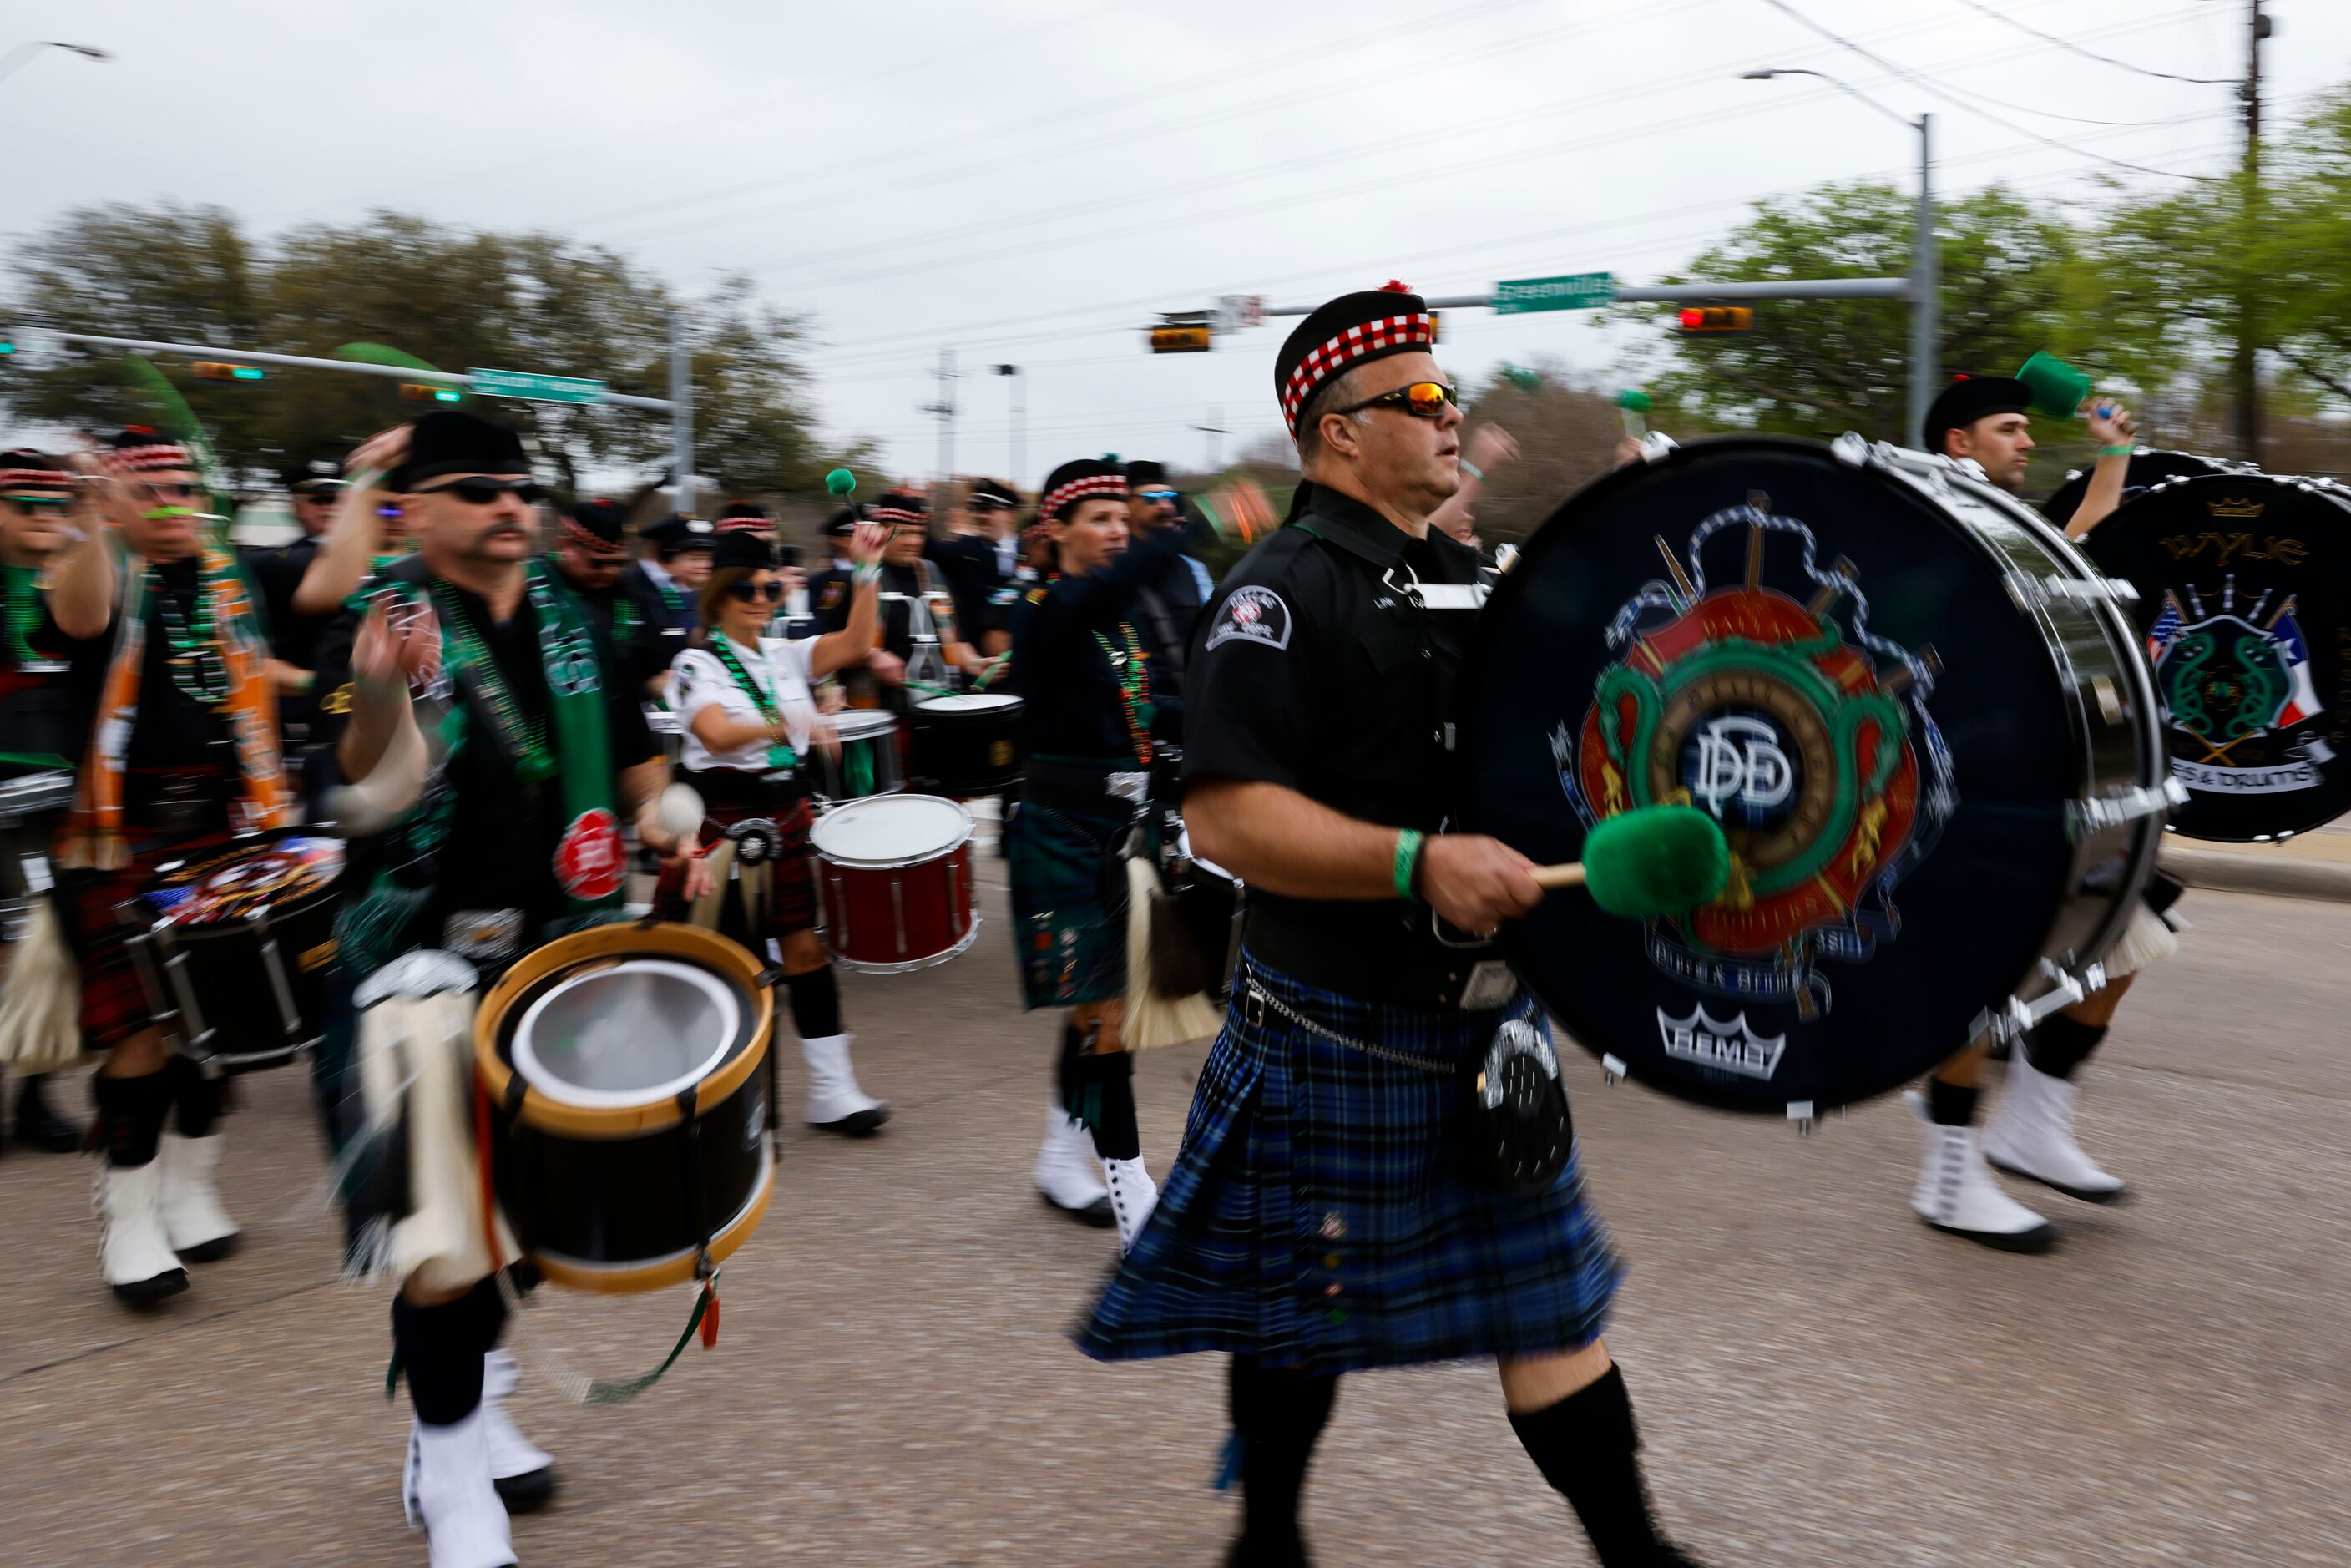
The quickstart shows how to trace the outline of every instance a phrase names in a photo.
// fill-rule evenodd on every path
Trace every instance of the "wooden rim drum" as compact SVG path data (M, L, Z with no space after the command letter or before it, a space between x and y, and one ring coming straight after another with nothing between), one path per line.
M972 946L979 923L974 911L969 848L975 824L961 803L937 796L902 794L851 801L828 812L810 831L827 946L843 966L868 972L902 973L948 961Z

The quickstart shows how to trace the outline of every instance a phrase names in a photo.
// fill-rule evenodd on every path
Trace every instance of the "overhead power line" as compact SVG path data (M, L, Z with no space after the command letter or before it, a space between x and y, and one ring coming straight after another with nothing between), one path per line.
M2040 30L1979 0L1959 0L1969 8L2039 39L2099 63L2153 78L2197 85L2236 86L2235 78L2210 78L2181 75L2143 67L2085 48L2069 39Z

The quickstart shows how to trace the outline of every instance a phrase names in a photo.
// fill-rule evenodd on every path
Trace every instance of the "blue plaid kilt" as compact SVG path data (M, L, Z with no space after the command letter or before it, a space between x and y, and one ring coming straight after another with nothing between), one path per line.
M1251 1023L1246 985L1237 985L1226 1024L1205 1063L1180 1151L1152 1217L1076 1337L1086 1354L1109 1361L1207 1351L1244 1354L1318 1375L1472 1357L1517 1356L1581 1348L1601 1333L1622 1270L1602 1226L1584 1203L1579 1153L1550 1191L1523 1197L1487 1186L1459 1167L1457 1128L1474 1067L1506 1016L1543 1020L1530 998L1496 1012L1470 1013L1369 1004L1294 982L1243 956L1246 975L1294 1011L1350 1038L1464 1067L1451 1075L1375 1057L1303 1030L1268 1008Z
M1124 870L1111 858L1131 821L1131 812L1111 816L1043 804L1032 799L1024 800L1004 831L1015 945L1026 1009L1071 1007L1123 998L1126 991L1126 933L1124 911L1105 905L1104 877L1123 878Z

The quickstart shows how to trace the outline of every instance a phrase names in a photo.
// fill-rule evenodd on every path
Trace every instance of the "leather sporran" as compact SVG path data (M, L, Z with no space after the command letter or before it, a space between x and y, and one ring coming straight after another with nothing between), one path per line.
M1531 1021L1512 1019L1501 1025L1471 1079L1462 1129L1462 1152L1469 1170L1485 1184L1526 1197L1551 1190L1568 1164L1574 1142L1572 1120L1555 1051L1542 1030Z

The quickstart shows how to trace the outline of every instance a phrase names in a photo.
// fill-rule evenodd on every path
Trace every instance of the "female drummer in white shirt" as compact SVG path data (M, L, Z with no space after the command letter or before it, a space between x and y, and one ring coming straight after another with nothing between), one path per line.
M885 526L860 524L851 542L855 584L847 623L824 636L788 641L760 634L779 604L786 587L772 545L745 530L718 535L710 578L699 592L702 631L671 665L670 700L681 729L683 777L704 797L705 854L735 824L763 818L776 826L767 898L740 938L760 957L774 941L809 1073L808 1122L853 1137L872 1134L888 1119L888 1106L864 1094L853 1075L833 969L814 931L815 906L807 839L812 820L801 762L823 725L811 688L824 677L863 656L874 637L881 554L890 534ZM665 874L655 901L663 918L687 919L682 873Z

